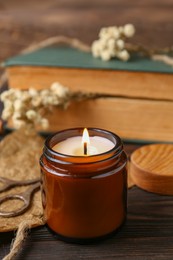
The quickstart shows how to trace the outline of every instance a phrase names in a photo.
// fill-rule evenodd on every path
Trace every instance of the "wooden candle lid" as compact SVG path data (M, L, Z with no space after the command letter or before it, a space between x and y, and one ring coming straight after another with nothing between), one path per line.
M151 145L147 145L140 148L133 152L131 156L130 171L130 175L136 185L145 190L156 193L167 195L173 195L173 144L153 144Z

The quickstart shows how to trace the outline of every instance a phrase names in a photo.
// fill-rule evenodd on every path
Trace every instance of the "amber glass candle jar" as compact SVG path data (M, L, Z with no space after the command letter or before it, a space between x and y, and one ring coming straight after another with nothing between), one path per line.
M77 128L75 129L69 129L58 132L50 137L46 140L44 150L40 160L42 180L42 197L44 213L48 227L57 234L60 239L71 242L83 243L103 238L115 232L123 223L126 217L127 189L126 155L123 150L123 146L120 138L115 134L105 130L89 128L89 135L103 137L114 143L114 148L104 153L90 156L72 156L65 154L58 153L52 149L56 144L70 137L81 136L83 129Z

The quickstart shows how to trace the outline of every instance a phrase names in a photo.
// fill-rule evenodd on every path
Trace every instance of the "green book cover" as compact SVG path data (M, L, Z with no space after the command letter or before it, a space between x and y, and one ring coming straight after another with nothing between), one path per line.
M173 73L173 67L170 66L158 61L154 61L148 58L144 57L140 57L136 55L132 56L130 60L126 62L121 61L117 59L115 59L108 61L103 61L99 58L94 58L91 53L84 52L70 47L47 47L49 48L44 48L33 52L28 54L19 55L6 60L3 64L5 67L14 66L43 66L50 67L73 68L88 69L111 70L131 71L142 72L148 72L165 73L169 73L169 74Z

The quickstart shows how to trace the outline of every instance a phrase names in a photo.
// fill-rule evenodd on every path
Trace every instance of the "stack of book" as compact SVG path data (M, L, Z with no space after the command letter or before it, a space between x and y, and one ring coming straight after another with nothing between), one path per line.
M9 59L4 63L9 76L9 84L10 88L26 89L31 87L38 89L48 88L53 82L58 82L65 86L69 87L71 91L78 91L99 93L111 95L111 97L101 98L74 103L66 110L62 110L58 108L54 108L52 112L48 117L50 124L49 132L67 128L80 126L85 127L95 127L104 128L109 130L115 132L123 138L131 140L158 141L173 141L173 68L161 62L142 57L134 56L127 62L117 60L105 61L92 57L92 53L87 53L68 47L51 47L35 51L29 54L20 55Z

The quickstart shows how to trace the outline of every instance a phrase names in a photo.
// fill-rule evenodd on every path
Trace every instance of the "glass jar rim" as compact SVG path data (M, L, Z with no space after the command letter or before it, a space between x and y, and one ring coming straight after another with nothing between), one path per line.
M84 129L83 127L80 127L76 128L71 128L63 130L61 130L51 135L47 138L45 142L45 146L44 150L48 152L51 156L52 157L62 159L60 160L69 158L69 160L73 160L73 162L77 161L80 157L80 163L82 163L81 159L84 159L84 163L91 160L95 157L95 161L100 161L103 156L103 160L119 154L123 149L123 145L121 140L119 136L114 133L110 131L98 128L94 128L90 127L87 128L90 134L90 136L95 135L94 133L98 133L98 136L104 137L108 139L113 142L115 146L111 149L103 153L98 154L94 155L84 156L77 156L60 153L52 149L52 147L58 142L53 143L54 139L58 136L65 134L66 138L59 140L61 141L65 140L65 139L77 136L82 136L82 133ZM53 145L51 143L52 141Z

